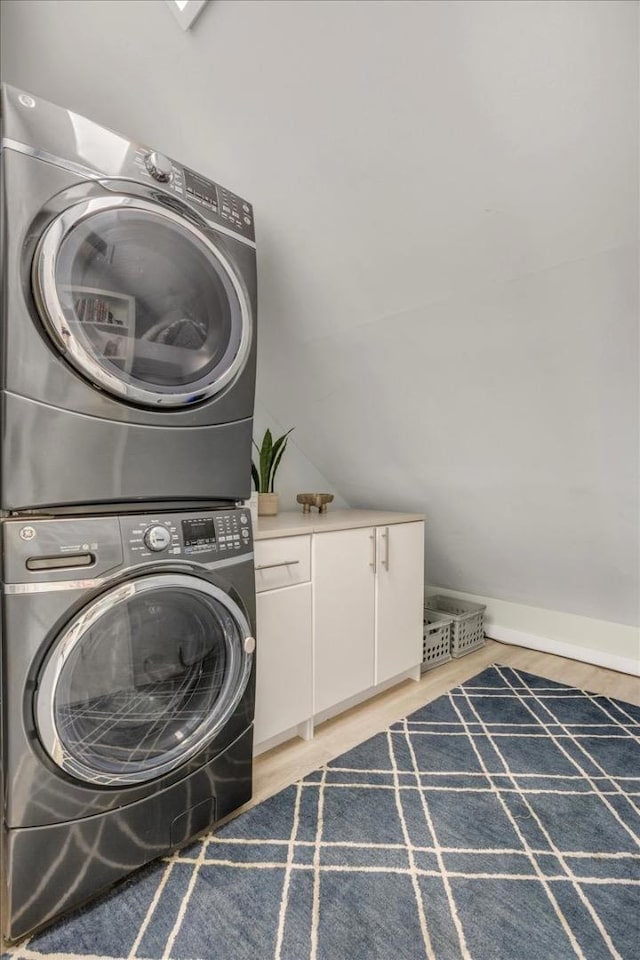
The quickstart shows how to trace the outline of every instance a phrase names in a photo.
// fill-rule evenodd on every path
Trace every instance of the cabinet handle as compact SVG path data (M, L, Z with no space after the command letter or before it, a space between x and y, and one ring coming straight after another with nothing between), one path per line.
M385 553L383 563L387 572L389 569L389 529L390 528L386 527L384 533L380 534L385 541Z
M290 561L286 561L274 563L266 564L259 565L255 566L255 570L257 571L285 566L300 564L300 560L292 560Z
M374 575L377 570L377 544L376 531L370 536L370 540L372 540L373 546L373 554L372 561L369 565L372 567Z

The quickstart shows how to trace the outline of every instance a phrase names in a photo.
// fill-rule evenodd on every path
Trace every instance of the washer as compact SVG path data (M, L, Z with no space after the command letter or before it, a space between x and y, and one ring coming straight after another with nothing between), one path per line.
M4 817L1 838L1 912L5 940L16 941L144 864L186 842L251 798L255 675L255 591L251 526L247 509L45 519L4 519L0 526L3 545L2 701L4 705L1 751Z
M252 207L246 200L144 144L131 141L67 110L7 86L2 89L1 193L4 219L1 282L5 292L1 319L5 360L0 382L3 425L1 460L0 508L9 513L68 505L75 509L98 503L121 505L140 502L235 500L249 497L256 340L256 258Z

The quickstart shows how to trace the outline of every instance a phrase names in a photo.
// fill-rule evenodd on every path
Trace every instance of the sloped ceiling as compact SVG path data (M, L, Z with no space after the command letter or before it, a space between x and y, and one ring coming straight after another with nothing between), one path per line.
M249 196L256 206L260 264L259 416L294 427L298 452L350 505L422 510L428 516L427 578L439 586L622 622L637 619L637 207L637 4L516 2L211 2L191 32L180 33L164 4L96 2L66 4L4 3L4 77L158 147ZM29 37L29 58L15 41Z

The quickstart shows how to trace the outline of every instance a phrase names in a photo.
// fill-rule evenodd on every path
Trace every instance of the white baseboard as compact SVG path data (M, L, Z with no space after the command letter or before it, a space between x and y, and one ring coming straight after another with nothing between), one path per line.
M486 625L485 632L487 637L502 642L556 655L633 675L640 675L640 664L637 660L565 642L544 637L537 636L510 628L502 627L496 624Z
M499 599L474 595L427 585L424 590L430 595L437 593L462 597L485 605L485 632L488 637L503 642L557 655L640 677L640 629L634 626L595 619L570 613L529 606Z
M299 737L305 740L313 739L315 726L367 700L408 679L419 681L421 677L421 665L416 666L386 681L359 693L323 711L316 714L308 720L259 743L254 743L253 755L256 757L265 752L274 748L295 737Z
M313 718L309 718L308 720L294 726L271 737L258 743L254 742L253 751L253 756L256 757L263 753L276 747L296 737L306 740L313 739Z
M421 678L420 664L386 681L359 693L314 715L314 723L319 724L383 692L407 679L417 681Z

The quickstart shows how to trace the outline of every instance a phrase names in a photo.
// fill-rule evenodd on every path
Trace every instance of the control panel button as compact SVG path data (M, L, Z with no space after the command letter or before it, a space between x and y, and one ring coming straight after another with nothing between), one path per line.
M172 163L170 159L163 155L155 151L145 156L145 166L153 178L160 182L170 182L172 174Z
M159 552L167 548L171 542L171 536L169 531L163 526L157 525L147 529L144 534L144 542L149 549L154 552Z

